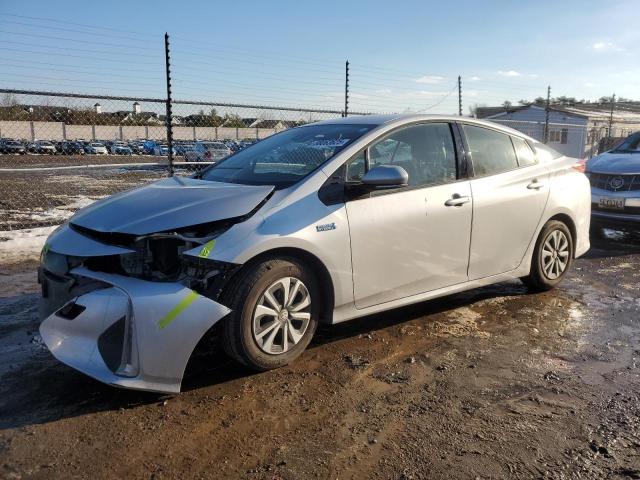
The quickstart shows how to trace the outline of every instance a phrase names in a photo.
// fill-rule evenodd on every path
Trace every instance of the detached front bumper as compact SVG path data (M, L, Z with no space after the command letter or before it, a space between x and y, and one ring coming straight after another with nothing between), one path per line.
M85 268L76 268L70 272L72 276L99 281L101 287L73 298L41 323L40 333L44 342L58 360L102 382L120 387L170 393L179 392L186 365L195 347L207 330L230 312L228 308L213 301L178 283L151 282L123 276L92 271Z

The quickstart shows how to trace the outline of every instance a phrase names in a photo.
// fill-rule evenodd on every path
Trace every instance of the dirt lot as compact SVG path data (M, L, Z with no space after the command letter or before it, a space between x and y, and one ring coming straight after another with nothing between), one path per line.
M105 196L140 185L145 182L159 179L167 175L166 167L153 165L153 163L166 164L166 157L143 156L86 155L0 155L0 169L10 169L14 171L0 171L0 232L18 229L29 229L59 224L77 209ZM41 170L17 171L13 169L84 167L59 170ZM190 174L188 170L178 169L176 174ZM142 165L128 166L132 163L149 163L150 166ZM99 165L114 165L123 164L117 167Z
M56 362L41 344L37 332L37 296L33 263L20 265L0 274L0 478L285 478L640 478L640 234L610 233L610 237L593 239L593 250L575 263L570 275L556 291L531 295L517 282L505 283L320 330L311 348L291 367L255 375L231 363L214 347L204 344L190 365L184 394L164 396L108 388Z

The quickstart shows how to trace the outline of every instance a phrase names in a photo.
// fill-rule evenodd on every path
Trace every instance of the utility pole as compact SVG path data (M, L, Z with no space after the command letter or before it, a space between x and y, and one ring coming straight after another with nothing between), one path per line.
M348 113L349 93L349 61L347 60L345 64L345 89L344 106L343 117L347 117Z
M614 112L615 100L616 96L614 92L611 98L611 105L609 121L608 136L608 138L612 138L613 116Z
M462 116L462 83L461 76L458 76L458 112L459 116Z
M168 173L171 178L174 174L173 161L173 142L172 119L172 107L171 86L169 36L166 32L164 37L165 51L166 81L167 94L166 103L166 123L168 147Z
M551 88L552 87L548 86L546 103L545 110L545 119L544 134L543 143L548 143L549 139L549 128L550 110Z

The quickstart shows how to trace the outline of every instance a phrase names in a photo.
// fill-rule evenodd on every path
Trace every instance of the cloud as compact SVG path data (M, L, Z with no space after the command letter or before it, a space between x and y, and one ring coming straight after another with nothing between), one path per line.
M431 84L437 84L443 81L444 77L433 75L426 75L416 79L415 80L416 83Z
M584 85L586 87L591 88L596 86L596 84L592 82L585 82Z
M593 43L591 47L594 51L599 52L612 52L610 51L620 52L624 50L624 49L618 46L612 42L604 41L599 41L594 43Z
M476 81L480 81L481 79L481 78L477 76L473 76L469 78L469 81L476 82Z
M519 77L523 75L519 72L514 70L510 70L506 71L501 70L497 72L499 75L509 77Z

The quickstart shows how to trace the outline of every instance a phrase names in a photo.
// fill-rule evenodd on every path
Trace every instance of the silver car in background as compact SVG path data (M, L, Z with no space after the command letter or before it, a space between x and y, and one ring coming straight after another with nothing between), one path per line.
M590 192L588 179L576 169L577 162L516 131L484 121L455 117L418 115L349 117L302 126L273 135L205 169L195 178L173 177L117 194L83 209L50 236L44 248L38 277L42 285L44 319L39 330L46 345L59 360L105 383L123 387L178 393L188 360L203 335L220 321L223 347L231 357L255 370L267 370L285 365L297 358L309 344L319 323L331 324L519 277L534 291L551 289L563 279L574 259L589 250Z
M231 149L221 142L196 142L193 146L193 148L185 152L184 157L186 162L217 162L227 157L232 153Z
M593 158L587 162L586 173L590 180L592 191L592 214L594 223L603 226L627 225L640 226L640 131L628 137L617 147Z
M109 153L106 146L102 143L98 142L90 142L85 148L85 152L88 154L102 155L106 155Z

